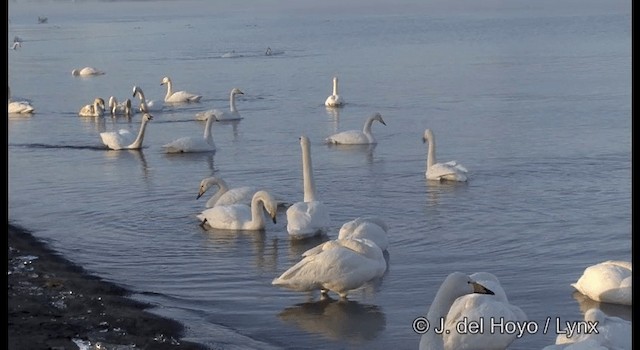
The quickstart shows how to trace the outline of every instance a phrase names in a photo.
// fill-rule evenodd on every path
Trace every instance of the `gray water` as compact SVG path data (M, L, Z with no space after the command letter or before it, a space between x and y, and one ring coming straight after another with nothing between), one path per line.
M218 348L417 349L420 337L412 329L412 320L425 314L443 278L452 271L489 271L499 277L511 303L521 307L532 321L542 325L546 319L579 320L590 305L570 288L587 266L609 259L631 260L631 1L581 2L567 0L532 2L416 1L355 3L172 1L117 1L113 2L13 1L9 3L9 43L18 35L23 47L8 52L9 85L14 98L29 98L38 110L33 116L8 116L8 187L9 221L23 226L93 274L131 289L135 298L155 304L153 311L179 320L187 326L187 338ZM300 259L300 253L323 240L294 244L288 238L284 211L262 232L229 232L203 229L196 218L207 199L195 200L200 179L216 174L233 186L252 185L268 188L293 202L303 199L299 135L309 136L318 195L329 206L332 223L328 238L335 238L342 223L362 215L378 215L388 222L390 240L388 270L382 280L351 293L349 303L319 302L317 293L299 293L272 286L270 281ZM163 99L162 76L171 76L176 89L203 94L202 102L164 109L150 122L142 151L109 151L102 146L98 132L122 128L139 129L140 114L131 118L79 118L76 112L96 97L130 98L133 84L142 87L148 99ZM236 103L244 119L235 124L214 124L213 133L218 150L213 154L164 155L161 145L183 135L202 135L203 122L194 121L197 112L213 108L228 108L228 94L234 86L246 92ZM448 185L425 181L426 148L421 139L425 127L434 130L439 161L457 160L470 170L469 183ZM360 129L366 116L379 111L388 125L374 124L377 147L335 148L323 144L323 139L337 130ZM554 343L556 333L539 331L516 340L509 349L536 349ZM334 74L340 78L340 92L348 104L337 111L324 108ZM71 69L90 65L107 72L101 77L73 78ZM631 308L600 305L605 312L630 319ZM263 54L267 47L283 53L268 57ZM37 24L37 16L48 16L48 23ZM232 50L240 57L221 58Z

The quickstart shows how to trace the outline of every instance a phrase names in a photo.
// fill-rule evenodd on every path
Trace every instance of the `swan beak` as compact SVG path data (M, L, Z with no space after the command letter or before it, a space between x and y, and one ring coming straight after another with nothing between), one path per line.
M487 288L476 282L469 282L473 287L473 291L474 293L483 294L494 295L495 293Z
M196 198L197 199L199 199L202 195L204 193L199 192Z
M381 118L380 122L384 125L386 126L386 124Z
M422 142L425 143L427 142L427 139L424 137L422 137Z
M272 218L273 223L276 224L277 223L276 220L276 215L275 214L271 216Z

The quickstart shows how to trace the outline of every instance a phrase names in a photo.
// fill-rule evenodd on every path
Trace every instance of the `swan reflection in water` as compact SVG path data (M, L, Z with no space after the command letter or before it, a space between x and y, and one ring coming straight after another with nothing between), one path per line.
M341 340L356 344L374 340L386 327L386 317L382 310L376 305L370 305L351 300L335 300L328 296L318 301L301 303L285 309L277 315L285 323L294 325L307 332L321 335L332 340Z
M583 315L587 310L594 308L599 309L609 316L618 317L631 322L632 306L602 302L595 301L575 290L572 295L575 300L579 303L580 310Z
M133 162L140 163L141 168L143 177L145 180L149 180L150 176L149 172L149 168L144 154L142 149L121 150L112 150L110 149L104 152L105 158L109 160L119 160L120 164L116 164L115 166L125 168L132 168L130 167L122 167L122 162Z
M237 256L243 256L248 259L253 258L255 266L259 271L267 272L273 274L277 269L278 251L277 240L267 239L267 235L266 231L223 230L212 228L208 227L200 227L207 238L207 247L217 254L223 252L231 253ZM250 251L245 248L248 246L252 248Z
M331 107L325 107L328 118L329 124L330 122L331 127L329 130L329 134L333 134L337 133L339 129L340 113L340 109L335 108Z

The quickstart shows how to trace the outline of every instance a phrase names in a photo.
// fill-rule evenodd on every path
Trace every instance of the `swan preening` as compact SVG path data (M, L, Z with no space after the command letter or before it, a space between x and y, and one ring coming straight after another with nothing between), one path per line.
M167 91L165 96L164 101L168 103L177 103L198 102L203 96L183 91L173 91L172 82L170 78L165 76L161 81L161 85L167 85Z
M423 136L423 143L428 143L427 161L425 175L428 180L449 181L458 181L462 182L467 181L467 176L468 170L463 166L455 161L452 161L444 163L438 163L436 159L436 153L435 138L431 129L425 129Z
M127 117L132 115L132 107L131 100L127 98L122 103L118 103L117 99L113 96L111 96L108 103L110 112L113 117L118 116L127 116Z
M230 110L226 111L218 109L213 109L197 113L196 116L196 120L206 120L209 115L214 115L217 121L227 121L238 120L242 119L242 118L236 107L235 100L235 95L245 95L239 88L233 88L230 92L229 102Z
M628 305L632 305L632 266L631 262L623 261L615 261L609 260L587 267L576 283L571 284L574 288L591 299L596 301L617 304Z
M103 75L106 73L105 72L92 67L85 67L83 68L77 69L73 69L72 71L72 75L75 76L88 76Z
M102 117L105 107L105 101L101 98L95 98L93 103L83 106L79 111L78 115L82 117Z
M11 98L10 88L8 86L8 114L30 114L35 112L35 108L31 104L30 102L26 101L12 101Z
M264 209L271 218L274 224L276 223L277 203L269 193L264 190L260 190L253 195L250 207L244 204L220 205L209 208L197 215L202 225L207 224L211 227L216 229L237 230L263 230L265 227L263 212Z
M446 319L447 315L457 298L465 295L474 293L487 294L494 294L493 292L479 283L473 280L470 276L460 272L453 272L447 276L439 288L429 308L426 318L433 327L421 336L419 347L420 350L453 350L456 348L446 348L442 334L434 331L434 327L439 327L441 321Z
M556 338L556 344L545 347L541 350L560 350L564 349L581 350L632 350L632 326L631 322L618 317L606 315L603 311L597 308L590 308L584 314L584 320L581 324L588 327L583 327L580 331L565 329L560 330ZM597 332L593 331L594 328Z
M144 94L143 90L137 86L133 86L133 96L135 99L136 95L140 100L140 104L139 108L140 112L146 113L162 111L163 107L163 102L159 101L151 100L147 101Z
M332 95L328 96L326 100L325 101L325 106L330 107L339 107L343 106L344 102L343 98L339 95L338 90L338 79L337 77L333 77L333 90Z
M310 150L310 145L308 137L300 136L300 142L302 153L303 182L304 194L303 201L295 203L288 208L286 212L287 220L287 230L291 238L300 239L307 238L325 233L329 225L329 213L324 203L316 199L316 192Z
M343 224L339 231L338 237L339 239L362 238L366 238L377 244L383 251L387 250L389 244L387 234L388 228L385 222L381 218L374 216L362 216Z
M120 129L119 131L105 132L100 133L101 141L108 147L113 150L130 149L141 149L146 127L148 122L153 119L152 115L145 113L142 118L141 126L136 137L135 135L128 130L124 129Z
M376 144L377 142L373 135L371 131L372 124L375 120L386 126L381 114L377 112L367 118L364 124L362 131L358 130L349 130L340 132L330 136L324 140L330 144L349 144L353 145L358 144Z
M335 292L342 298L346 298L349 292L362 286L369 281L382 277L386 270L386 262L382 250L374 243L367 239L336 239L321 244L303 253L303 259L273 280L271 284L298 291L307 291L320 290L323 295L331 291Z
M214 121L214 116L210 115L207 120L204 129L204 133L203 137L193 137L191 136L179 138L162 146L165 150L166 153L183 153L206 152L216 151L216 147L213 138L211 129Z
M252 187L246 186L231 188L230 189L225 180L219 177L213 176L201 180L198 194L196 200L203 196L205 192L213 186L217 186L219 188L216 192L206 203L206 208L210 208L219 205L246 204L249 206L254 193L258 191Z

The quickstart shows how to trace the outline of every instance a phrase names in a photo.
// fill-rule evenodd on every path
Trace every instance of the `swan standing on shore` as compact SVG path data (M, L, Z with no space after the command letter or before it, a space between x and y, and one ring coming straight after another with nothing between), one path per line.
M628 305L632 305L632 266L631 262L623 261L615 261L609 260L587 267L576 283L570 284L574 288L591 299L596 301L617 304Z
M325 102L325 106L330 107L339 107L343 106L344 102L343 98L339 95L338 90L338 79L337 77L333 77L333 91L332 95L328 96L328 97Z
M421 336L419 347L420 350L455 350L456 348L446 345L442 334L434 331L434 327L439 327L441 321L445 319L456 299L462 296L473 293L486 294L494 294L492 291L475 281L469 276L460 272L454 272L447 276L439 288L429 308L426 318L433 327Z
M206 203L206 208L210 208L219 205L245 204L250 205L253 195L257 190L248 186L230 188L224 180L218 177L213 176L203 179L200 183L199 190L196 200L203 196L206 191L213 186L217 186L219 188L216 192Z
M103 114L105 108L105 104L103 98L96 98L92 104L89 104L82 107L79 112L78 115L82 117L101 117Z
M203 137L193 137L191 136L179 138L162 146L165 150L166 153L185 153L206 152L215 151L216 147L212 135L212 131L211 131L214 120L214 116L210 115L207 119L204 129Z
M167 92L164 99L165 103L179 103L194 102L198 102L203 97L200 95L198 95L184 91L178 91L174 92L172 86L172 82L170 78L165 76L161 81L161 85L167 85Z
M386 124L383 119L381 113L376 113L371 116L367 118L364 124L362 131L358 130L349 130L340 132L330 136L324 140L330 144L349 144L353 145L358 144L376 144L377 142L373 135L371 131L372 124L375 120L379 122L386 126Z
M30 102L26 101L12 101L11 98L10 89L8 86L8 114L30 114L35 112L35 108L32 106Z
M131 104L131 99L126 99L122 103L118 103L117 99L112 95L109 99L109 109L111 113L112 117L119 116L125 116L129 117L132 113Z
M302 153L303 183L304 191L303 201L295 203L287 209L286 213L287 219L287 230L291 238L302 239L325 233L329 225L329 214L327 208L324 203L316 199L316 192L310 150L310 145L308 137L300 136L300 142Z
M216 229L237 230L262 230L266 227L262 211L265 210L272 219L273 223L276 224L277 203L269 193L264 190L260 190L253 195L250 207L243 204L236 204L223 206L219 205L205 210L196 216L202 222L201 225L207 224L211 227Z
M157 112L163 110L163 102L159 101L151 100L147 101L145 97L144 93L141 88L137 86L133 86L133 95L134 99L137 96L140 100L140 104L139 108L140 112L146 113Z
M103 75L106 73L105 72L92 67L85 67L83 68L77 69L73 69L72 71L72 75L75 76L88 76Z
M235 95L245 95L239 88L233 88L230 93L230 99L229 97L230 110L226 111L218 109L213 109L197 113L196 116L196 120L206 120L209 115L214 114L217 121L229 121L238 120L242 119L242 118L236 107L235 100Z
M383 251L387 250L389 244L387 234L388 228L385 222L381 218L373 216L365 216L363 217L359 217L343 224L339 231L338 238L342 239L365 238L370 240L377 244Z
M149 113L145 113L142 118L140 129L136 137L128 130L124 129L120 129L119 131L105 132L100 133L100 136L104 144L111 149L115 150L128 149L141 149L147 123L154 118Z
M463 166L455 161L452 161L444 163L437 163L435 152L436 154L435 138L432 131L429 129L425 129L423 136L423 143L428 143L428 148L426 168L425 175L428 180L449 181L456 181L463 182L467 181L467 176L468 170Z

